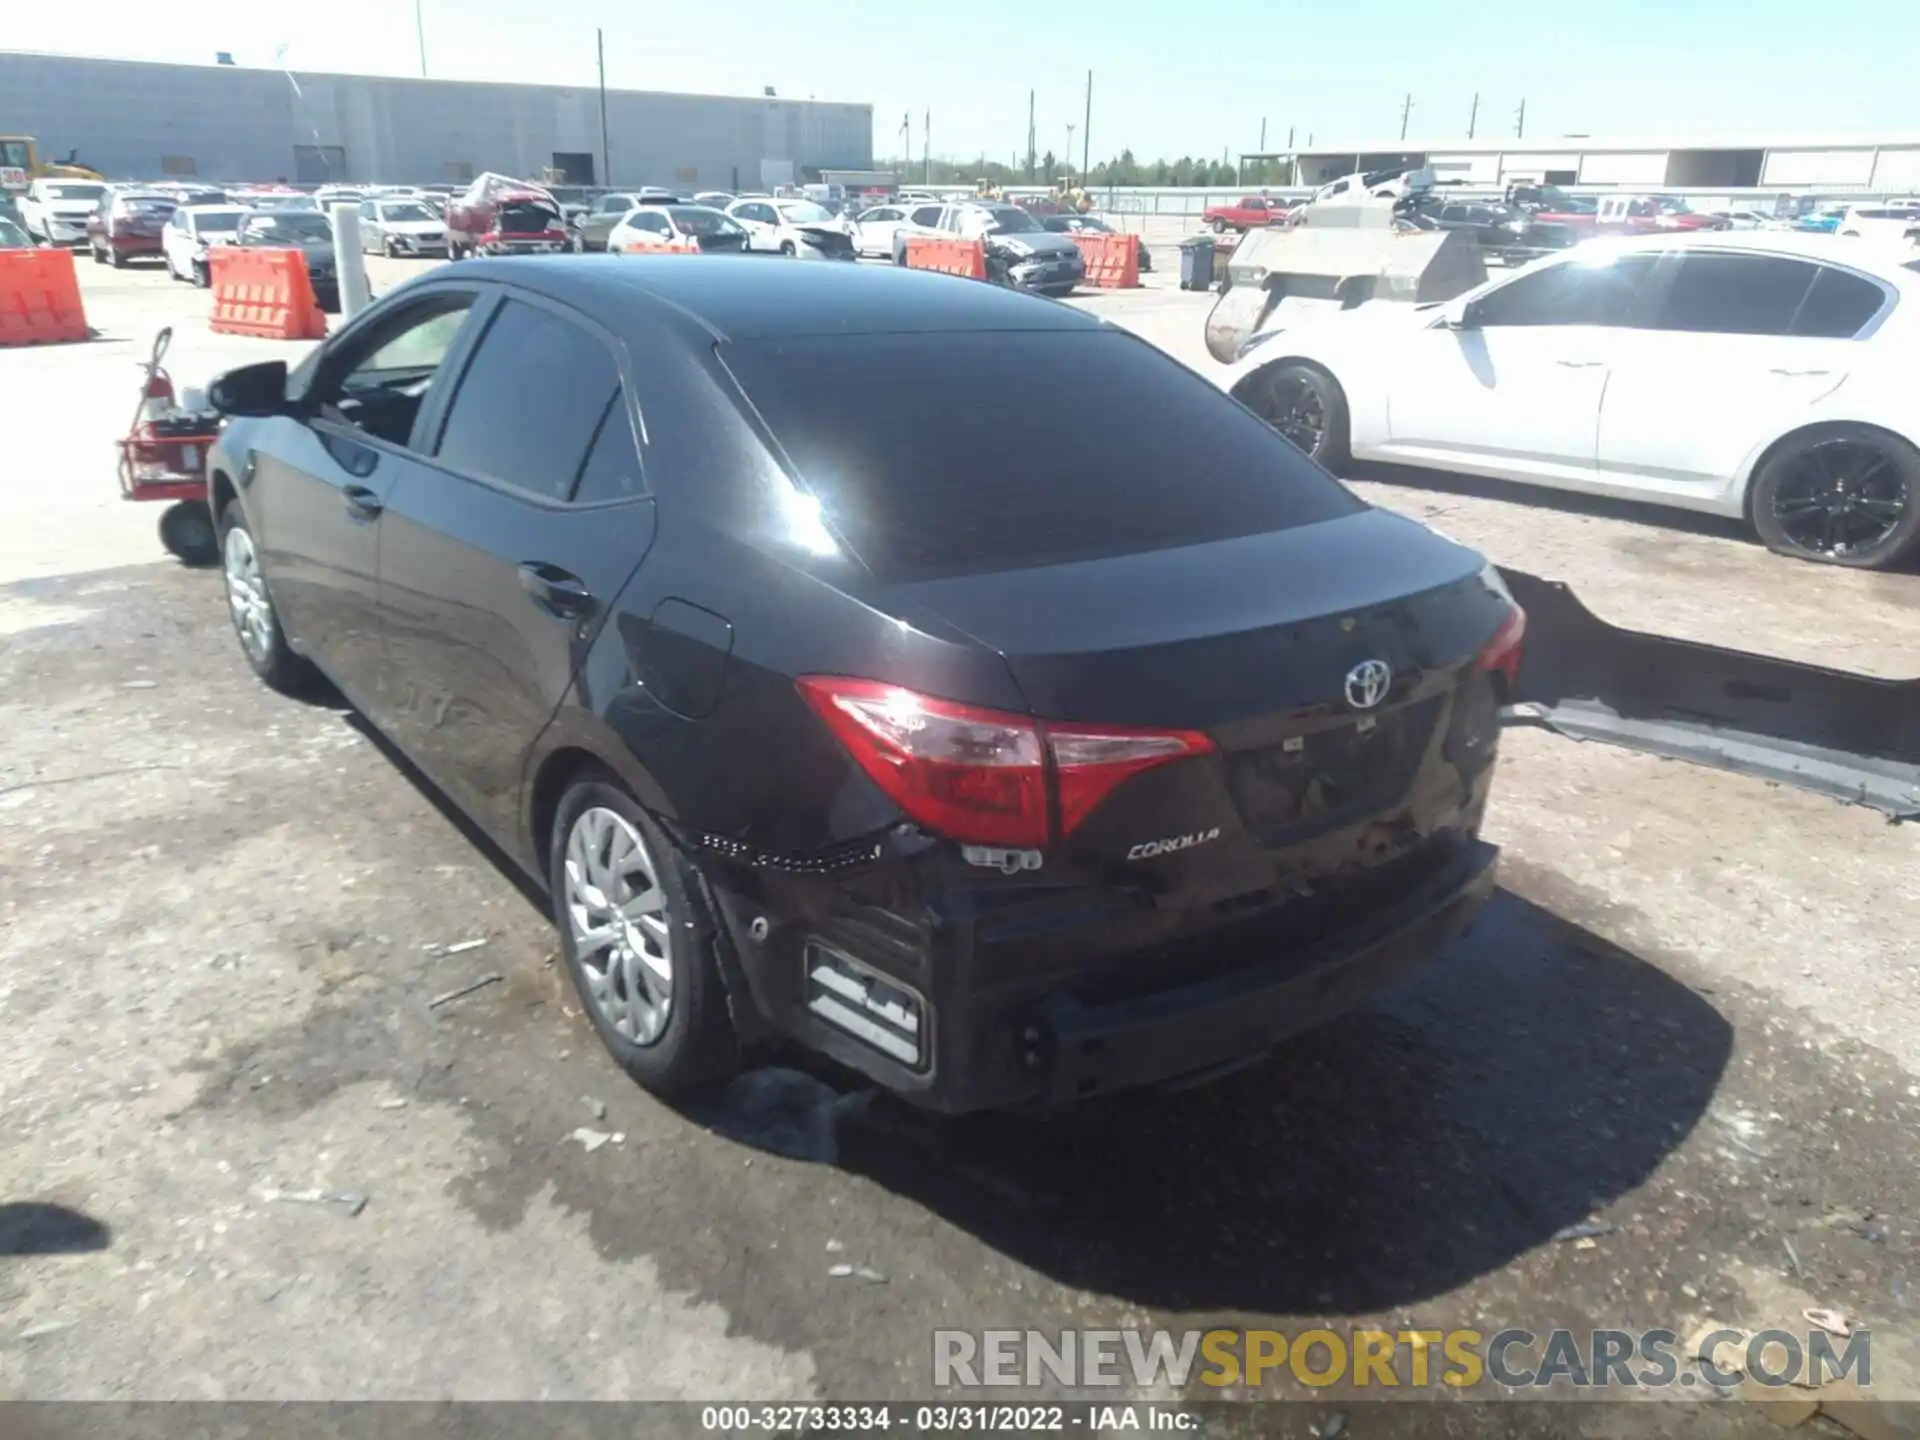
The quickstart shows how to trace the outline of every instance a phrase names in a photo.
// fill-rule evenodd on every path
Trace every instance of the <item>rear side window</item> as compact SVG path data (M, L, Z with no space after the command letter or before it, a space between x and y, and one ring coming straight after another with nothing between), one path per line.
M568 496L620 381L616 364L608 346L587 329L548 310L509 299L501 305L478 346L453 399L438 450L439 461L455 470L499 482L558 501Z
M1787 335L1813 285L1818 267L1810 262L1784 256L1683 252L1663 257L1659 271L1665 290L1643 328L1720 334Z
M1132 336L1092 330L810 337L728 344L723 358L847 543L882 580L901 581L1010 570L1171 548L1305 525L1356 513L1365 507L1260 420L1205 381Z
M637 450L623 395L617 390L605 411L585 459L573 497L576 503L587 504L633 498L643 493Z

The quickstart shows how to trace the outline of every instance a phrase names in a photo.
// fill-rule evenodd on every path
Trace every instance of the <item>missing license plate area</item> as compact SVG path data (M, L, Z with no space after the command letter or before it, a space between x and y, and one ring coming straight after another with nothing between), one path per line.
M920 1071L926 1068L924 1003L919 996L827 946L813 940L806 945L804 995L807 1010L824 1023L901 1064Z
M1228 758L1229 784L1245 823L1262 840L1303 829L1337 825L1372 808L1392 803L1410 784L1437 715L1439 701L1432 698L1380 716L1357 716L1343 724L1282 739L1279 743L1233 753Z

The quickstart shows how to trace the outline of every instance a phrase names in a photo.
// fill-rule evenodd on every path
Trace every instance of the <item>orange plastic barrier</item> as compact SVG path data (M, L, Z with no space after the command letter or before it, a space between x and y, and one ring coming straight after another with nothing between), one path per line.
M924 237L909 237L906 246L907 267L984 281L987 277L984 242Z
M1075 233L1072 237L1080 249L1086 264L1085 285L1098 288L1138 288L1141 283L1139 276L1139 236L1132 234Z
M318 307L302 251L294 249L216 246L210 256L214 311L209 327L216 332L275 339L325 339L326 319Z
M63 249L0 249L0 347L88 340L91 333L85 318L71 251Z

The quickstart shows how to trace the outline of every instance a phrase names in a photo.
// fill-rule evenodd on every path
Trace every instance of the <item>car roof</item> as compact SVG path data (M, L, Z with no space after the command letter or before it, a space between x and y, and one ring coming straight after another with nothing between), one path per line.
M589 314L617 332L623 312L637 319L675 312L698 323L720 341L833 335L1101 329L1104 322L1080 310L996 287L937 274L894 267L781 263L760 257L709 256L692 262L682 257L610 256L528 256L470 262L454 268L456 279L490 280L525 288Z
M1786 231L1705 231L1629 237L1607 237L1585 242L1578 250L1604 246L1621 253L1699 249L1773 254L1841 265L1873 274L1905 289L1920 289L1920 272L1906 267L1905 261L1914 257L1860 245L1851 238L1812 232Z

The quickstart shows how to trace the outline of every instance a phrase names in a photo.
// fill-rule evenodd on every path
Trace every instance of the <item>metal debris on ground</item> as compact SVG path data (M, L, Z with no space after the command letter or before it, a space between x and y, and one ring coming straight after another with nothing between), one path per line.
M337 1205L346 1210L349 1216L356 1217L362 1213L369 1202L369 1196L361 1192L339 1192L314 1189L299 1191L283 1191L275 1189L269 1189L262 1192L263 1198L269 1201L283 1201L315 1205Z
M1783 1245L1793 1272L1796 1277L1804 1280L1805 1276L1798 1255L1789 1238L1783 1237Z
M1853 1331L1852 1321L1845 1313L1831 1308L1812 1307L1802 1310L1803 1318L1810 1324L1830 1334L1843 1338L1849 1337Z
M460 942L447 946L441 953L447 956L462 954L482 947L489 943L487 937L481 937Z
M587 1153L592 1153L609 1143L623 1140L625 1136L594 1130L583 1126L572 1131L568 1138L579 1143Z
M1557 1242L1589 1240L1614 1233L1616 1227L1614 1223L1606 1220L1591 1220L1565 1227L1553 1234L1552 1239Z
M73 1327L74 1321L42 1321L28 1326L20 1332L19 1339L23 1341L32 1340L64 1331Z
M858 1278L870 1283L883 1284L887 1282L887 1275L867 1266L856 1266L840 1262L830 1267L828 1273L832 1278Z
M486 987L503 981L503 976L498 973L489 973L467 984L434 997L429 1003L428 1009L435 1009L476 992Z
M157 688L157 682L152 680L133 680L122 683L120 688L127 689L138 689L142 690Z
M826 1243L825 1249L830 1253L838 1253L844 1251L844 1243L836 1239L829 1239Z
M405 1108L408 1102L405 1098L385 1098L376 1102L376 1108L383 1110L396 1110Z

